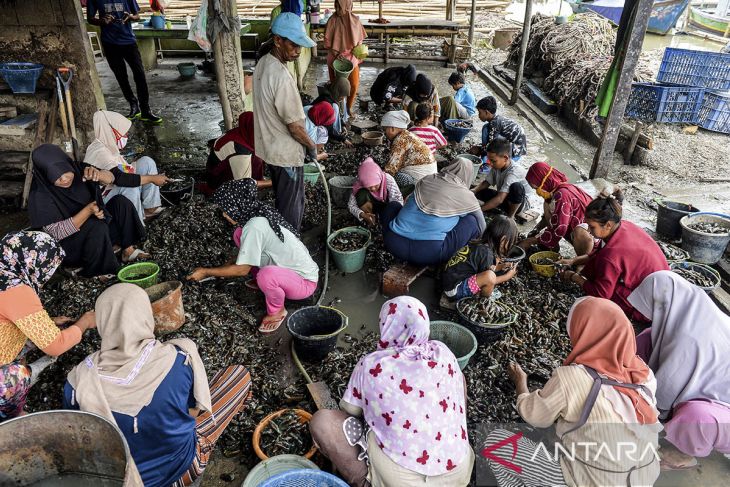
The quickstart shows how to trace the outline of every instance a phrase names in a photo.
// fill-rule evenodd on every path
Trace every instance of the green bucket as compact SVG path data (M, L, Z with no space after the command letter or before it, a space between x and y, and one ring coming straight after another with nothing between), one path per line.
M304 182L312 184L317 184L318 180L320 177L320 173L318 167L314 164L305 164L303 168L304 172Z
M147 288L153 285L157 284L159 272L159 266L152 262L140 262L128 265L119 270L117 274L118 279L122 282L135 284L143 288Z
M358 271L363 267L366 255L367 248L370 244L371 234L367 229L360 227L352 226L343 228L332 233L327 240L327 245L332 255L337 268L341 271L347 273L353 273ZM341 251L335 250L330 243L341 233L359 233L367 236L368 242L360 249L352 251Z
M353 63L346 59L338 58L333 63L333 68L336 74L336 77L341 77L348 78L354 69Z
M478 343L474 334L465 327L456 323L448 321L430 321L430 339L439 341L445 344L454 354L461 370L465 369L471 358L476 352Z

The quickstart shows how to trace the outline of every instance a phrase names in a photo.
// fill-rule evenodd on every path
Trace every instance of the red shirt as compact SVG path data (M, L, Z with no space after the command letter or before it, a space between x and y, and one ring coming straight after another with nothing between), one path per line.
M574 228L584 222L584 216L586 207L592 200L590 196L581 189L572 184L562 184L555 191L552 197L554 206L554 209L547 227L544 232L540 235L539 242L546 247L551 248L557 248L562 237L570 238Z
M588 280L582 287L586 295L610 299L621 307L629 318L641 321L649 320L631 306L627 299L629 295L648 275L661 270L669 270L669 266L663 253L654 240L642 229L633 223L624 220L603 247L594 252L582 272Z

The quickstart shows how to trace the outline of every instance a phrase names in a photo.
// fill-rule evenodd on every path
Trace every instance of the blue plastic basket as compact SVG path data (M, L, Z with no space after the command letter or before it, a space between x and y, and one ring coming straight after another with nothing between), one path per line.
M633 83L631 92L625 113L627 117L639 120L643 122L684 123L694 123L701 107L705 90L701 88L651 83Z
M666 48L664 55L656 80L663 83L671 83L689 86L702 87L721 91L730 90L730 53L722 53L673 48Z
M460 144L473 128L473 126L470 122L458 119L449 119L444 121L444 125L446 134L448 140L453 141ZM470 123L470 127L464 128L455 126L453 125L458 122Z
M259 487L348 487L348 484L339 478L331 474L318 470L305 469L301 470L293 470L279 474L259 484Z
M31 94L35 93L37 81L41 75L44 65L36 63L14 62L9 63L4 63L0 64L0 72L11 89L16 94Z
M696 124L708 130L730 134L730 93L719 93L710 91L706 91L696 120Z

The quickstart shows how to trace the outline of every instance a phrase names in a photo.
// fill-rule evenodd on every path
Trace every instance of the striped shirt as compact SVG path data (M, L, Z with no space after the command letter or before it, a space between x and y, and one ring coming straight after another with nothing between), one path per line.
M428 147L432 153L435 153L438 147L447 145L447 141L439 130L435 127L431 125L426 126L412 126L409 130L420 138Z

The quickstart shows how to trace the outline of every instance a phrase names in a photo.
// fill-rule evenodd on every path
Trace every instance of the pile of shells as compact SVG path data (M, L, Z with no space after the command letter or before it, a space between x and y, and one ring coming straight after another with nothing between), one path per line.
M468 319L473 323L480 326L498 325L513 323L516 318L515 312L512 311L498 302L493 301L486 297L477 296L465 299L458 302L457 306L462 315Z
M676 267L671 270L691 283L700 287L710 288L716 286L717 282L706 274L695 269L682 267Z
M350 232L340 232L330 243L331 247L335 250L342 252L349 252L362 249L368 242L368 236L362 233Z
M673 245L664 242L658 241L657 243L668 261L686 260L687 256L687 252Z
M269 457L285 454L303 455L310 450L312 446L312 442L307 423L302 422L296 411L290 409L281 415L270 420L261 432L260 443L261 450Z
M392 266L395 261L395 257L385 249L382 233L378 233L373 236L371 243L366 252L365 269L367 273L374 273L383 272Z
M726 226L717 223L701 222L697 222L686 225L688 228L698 232L709 234L726 234L730 232L730 229Z

